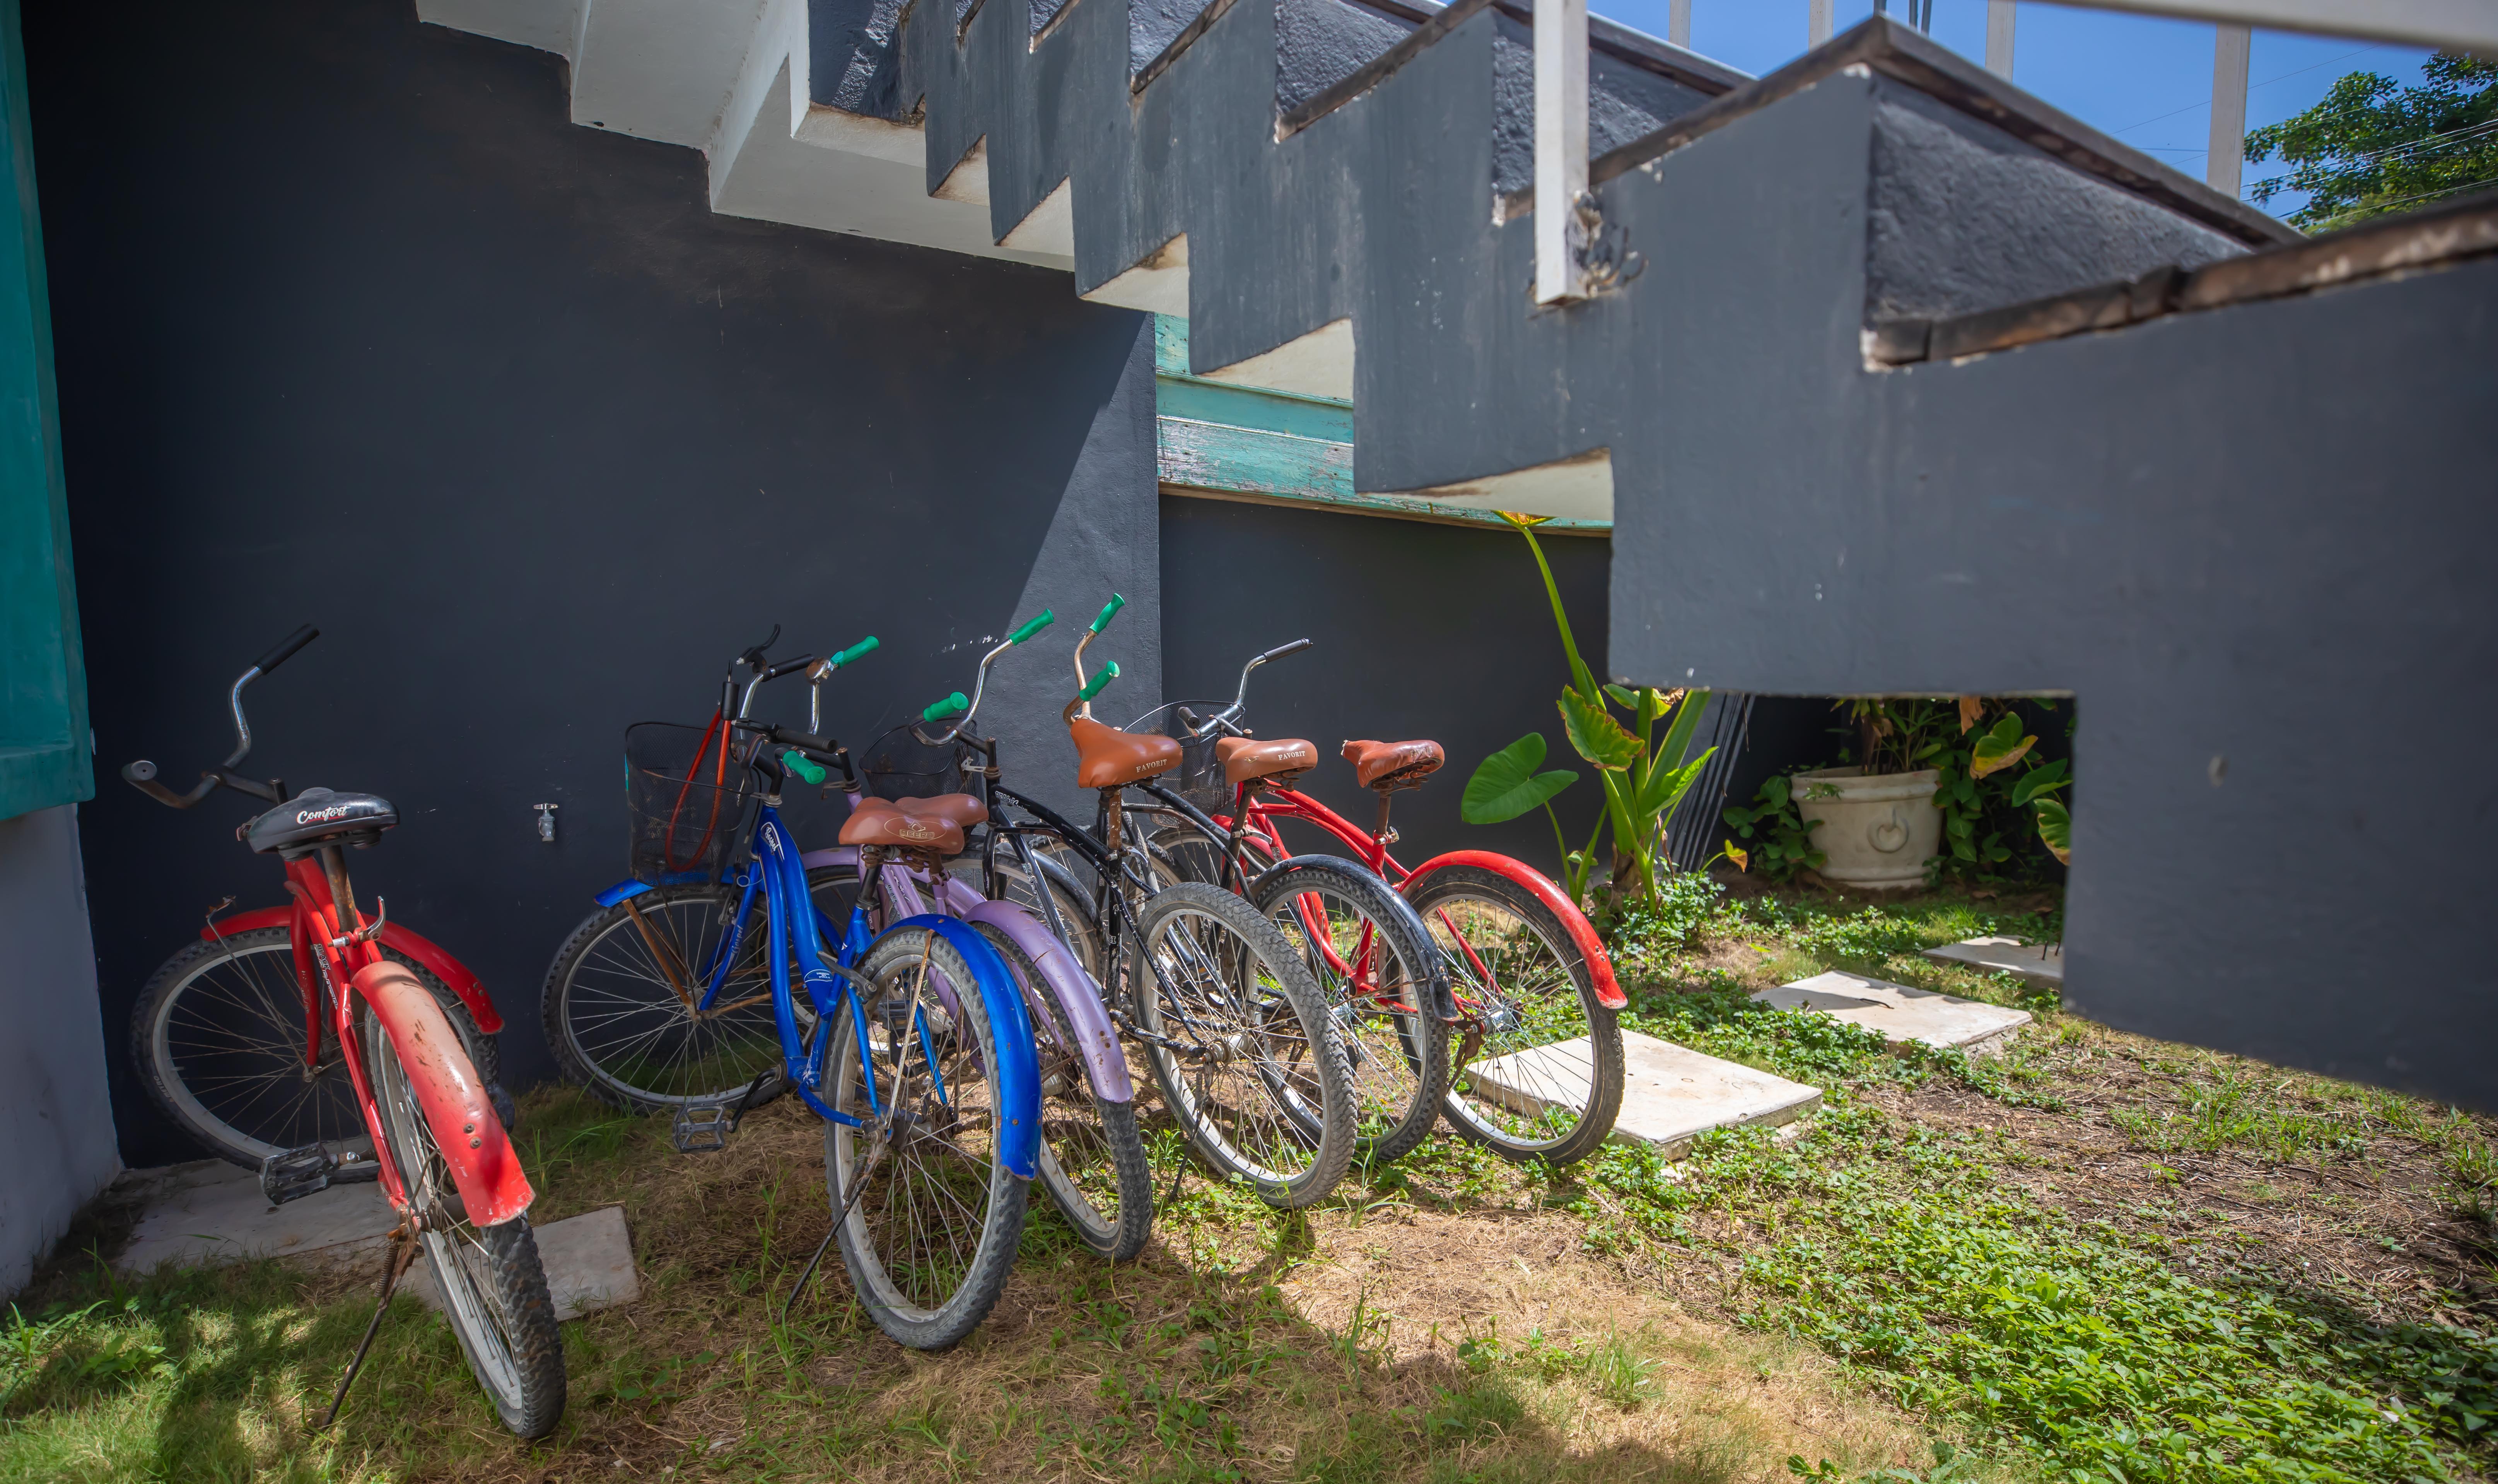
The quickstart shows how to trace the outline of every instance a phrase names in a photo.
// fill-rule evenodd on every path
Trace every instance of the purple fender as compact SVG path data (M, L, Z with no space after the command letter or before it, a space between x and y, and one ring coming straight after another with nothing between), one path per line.
M1134 1091L1129 1070L1096 984L1074 959L1070 949L1025 910L1011 903L984 899L950 880L940 888L941 894L965 921L996 927L1032 959L1073 1029L1098 1101L1123 1104L1133 1101ZM1054 1035L1054 1028L1043 1026L1044 1032Z
M1070 950L1028 913L1010 903L990 901L961 882L946 878L937 888L940 909L971 922L992 925L1032 959L1076 1035L1096 1098L1104 1102L1126 1103L1134 1100L1134 1084L1098 985L1076 961ZM839 864L856 866L858 853L854 847L837 847L803 854L799 861L804 869ZM896 885L906 912L917 912L921 878L904 872ZM1042 1025L1042 1032L1054 1035L1054 1029Z

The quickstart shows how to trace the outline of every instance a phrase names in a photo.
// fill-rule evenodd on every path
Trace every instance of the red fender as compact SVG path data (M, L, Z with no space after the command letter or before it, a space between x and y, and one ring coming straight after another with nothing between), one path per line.
M1406 877L1398 889L1411 897L1429 875L1442 867L1464 865L1490 871L1529 890L1557 917L1589 968L1598 1001L1610 1010L1626 1009L1628 1000L1618 987L1608 955L1592 924L1559 887L1547 877L1512 857L1483 851L1457 851L1431 857Z
M490 1096L439 1005L414 975L401 965L385 961L370 964L355 973L352 982L389 1036L439 1150L450 1169L470 1222L483 1228L519 1216L532 1202L533 1192L496 1114Z
M378 938L381 944L425 966L462 998L481 1032L491 1035L499 1033L504 1023L480 980L458 959L417 932L394 922L385 922ZM296 911L292 904L243 912L202 928L203 941L267 927L288 927ZM308 972L308 962L299 965L300 971Z

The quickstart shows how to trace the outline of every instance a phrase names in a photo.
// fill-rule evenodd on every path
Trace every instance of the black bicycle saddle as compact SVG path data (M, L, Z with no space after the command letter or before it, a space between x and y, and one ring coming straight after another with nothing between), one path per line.
M250 822L242 836L256 853L275 853L292 859L334 841L343 840L366 848L377 842L380 832L398 823L395 807L387 800L374 795L312 788Z

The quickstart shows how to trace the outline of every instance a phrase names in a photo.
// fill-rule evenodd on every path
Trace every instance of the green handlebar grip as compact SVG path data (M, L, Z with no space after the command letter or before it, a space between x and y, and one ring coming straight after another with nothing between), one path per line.
M1090 627L1089 633L1099 634L1126 604L1128 600L1122 596L1114 594Z
M921 721L933 724L964 713L969 710L969 701L959 691L922 710Z
M862 658L880 647L880 640L875 636L871 635L854 645L832 656L829 663L832 668L838 669Z
M1094 679L1078 692L1078 700L1089 701L1121 673L1116 661L1109 661Z
M1028 640L1054 622L1053 610L1044 609L1041 613L1008 635L1007 642L1011 645L1018 645Z
M781 760L786 769L812 785L821 785L827 777L827 770L807 758L795 749L786 749L781 755Z

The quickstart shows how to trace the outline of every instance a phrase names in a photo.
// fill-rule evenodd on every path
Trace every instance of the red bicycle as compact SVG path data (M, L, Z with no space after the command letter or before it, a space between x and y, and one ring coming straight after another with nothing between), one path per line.
M443 1309L505 1427L528 1438L551 1433L564 1408L565 1374L554 1307L526 1212L534 1195L508 1137L512 1104L494 1081L493 1032L501 1024L476 977L440 949L388 918L384 901L369 920L358 910L343 851L370 848L399 821L392 803L375 795L315 788L297 792L233 772L253 747L241 692L318 636L305 625L240 675L229 693L239 747L185 795L157 783L154 763L139 759L120 770L125 781L174 809L190 809L222 786L272 806L235 831L255 852L279 856L292 902L209 925L152 978L133 1016L134 1059L149 1091L170 1115L227 1160L258 1170L264 1194L277 1205L348 1181L376 1180L398 1217L377 1309L322 1424L334 1419L406 1267L422 1251Z
M1232 702L1172 702L1170 734L1183 743L1177 790L1150 788L1166 805L1199 819L1156 832L1151 845L1190 878L1221 882L1246 880L1292 856L1278 826L1288 820L1316 825L1397 889L1424 920L1442 958L1457 1001L1449 1031L1456 1043L1446 1081L1422 1068L1415 1086L1446 1085L1440 1112L1459 1133L1513 1160L1567 1165L1593 1153L1613 1128L1624 1088L1623 1050L1616 1015L1626 1003L1594 927L1552 880L1520 860L1486 851L1451 851L1409 870L1388 852L1398 837L1390 822L1393 795L1421 784L1446 760L1435 742L1347 741L1341 749L1361 786L1377 793L1376 823L1366 831L1297 789L1255 778L1233 781L1223 763L1250 733L1241 724L1249 675L1262 664L1309 646L1303 639L1249 660ZM1364 944L1327 949L1330 969L1351 982L1361 979ZM1435 1048L1418 1037L1407 1054L1427 1056ZM1216 838L1229 841L1224 861L1209 858Z

